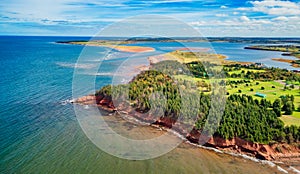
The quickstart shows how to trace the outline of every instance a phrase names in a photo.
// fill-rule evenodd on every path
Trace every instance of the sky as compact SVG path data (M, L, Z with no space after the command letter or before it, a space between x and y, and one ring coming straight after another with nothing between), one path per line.
M1 0L0 9L0 35L38 35L61 36L92 36L98 33L101 29L130 17L149 14L156 15L163 15L177 19L191 26L202 33L206 37L218 36L223 37L229 36L244 37L300 37L300 0L219 0L117 0Z

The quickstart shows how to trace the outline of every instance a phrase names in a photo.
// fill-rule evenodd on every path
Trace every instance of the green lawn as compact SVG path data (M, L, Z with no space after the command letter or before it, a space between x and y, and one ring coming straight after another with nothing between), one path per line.
M175 75L174 78L177 79L186 80L194 82L200 81L204 81L203 80L208 83L209 81L209 79L196 78L192 76L184 75Z
M300 118L295 118L297 117L286 115L281 116L280 118L285 124L286 125L295 125L300 126ZM297 113L299 113L298 111Z
M297 109L300 104L300 91L298 88L286 90L284 90L284 85L278 82L274 81L255 81L251 80L247 87L246 84L239 84L227 85L227 92L229 92L229 94L244 94L253 96L254 99L262 99L259 97L255 96L255 93L258 92L264 94L266 94L266 99L272 102L276 99L283 95L294 95L295 99L294 104ZM291 116L282 116L281 118L287 126L292 124L296 125L300 125L300 112L297 112L295 110ZM208 79L196 78L190 76L184 75L177 75L176 74L175 79L182 79L194 82L200 81L204 81L209 84L210 82ZM244 80L243 78L226 78L226 81L235 81ZM262 85L265 89L263 90L261 89ZM260 83L257 86L256 82ZM258 71L264 71L262 70L255 70ZM239 91L240 90L243 92L239 93ZM272 88L273 85L276 88ZM251 92L250 89L254 89ZM231 71L234 72L239 72L237 71ZM247 71L247 69L244 70ZM238 70L241 71L243 70Z
M227 89L227 91L231 94L240 94L238 91L241 90L242 92L241 94L253 95L252 96L257 99L261 99L260 97L254 96L256 92L262 93L263 94L267 94L266 99L271 101L272 102L276 99L283 95L294 95L295 97L295 103L296 109L300 103L300 93L299 89L294 89L284 90L284 85L283 85L278 82L272 81L266 82L256 81L252 81L250 84L249 82L247 87L246 84L241 84L229 86L228 84ZM266 88L263 90L260 88L262 87ZM257 86L256 82L260 83ZM276 88L272 88L273 85ZM253 91L250 91L250 89L253 89Z
M300 119L300 112L297 111L297 112L294 111L292 115L294 117Z

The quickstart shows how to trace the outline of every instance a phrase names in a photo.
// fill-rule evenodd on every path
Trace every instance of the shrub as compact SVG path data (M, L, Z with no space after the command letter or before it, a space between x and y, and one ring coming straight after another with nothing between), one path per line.
M242 93L242 90L238 90L239 93Z
M266 89L262 86L261 89L262 90Z
M272 88L275 88L275 86L272 86Z
M256 85L259 85L259 82L256 82Z
M252 87L250 90L250 91L254 91Z

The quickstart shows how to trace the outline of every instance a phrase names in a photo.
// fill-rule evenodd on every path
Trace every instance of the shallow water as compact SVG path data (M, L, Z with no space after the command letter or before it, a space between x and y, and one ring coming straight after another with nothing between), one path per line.
M78 122L72 105L61 102L72 98L72 88L73 68L83 48L82 46L59 44L53 43L56 41L85 39L89 38L51 37L1 37L0 42L1 53L0 58L0 150L0 173L242 173L275 173L275 169L246 160L197 148L184 144L165 155L155 159L143 161L130 161L114 157L102 151L91 142L83 132ZM105 117L115 129L132 136L155 136L161 132L153 128L147 127L135 127L129 123L122 122L119 118L115 121L114 117ZM94 77L88 74L91 63L99 60L99 54L106 52L106 48L99 48L95 47L86 56L86 64L79 66L83 83ZM108 59L100 68L100 72L114 72L123 58ZM111 83L112 77L108 75L96 77L96 88ZM93 92L93 87L77 89L78 94L84 95ZM135 59L137 64L148 61L137 56Z

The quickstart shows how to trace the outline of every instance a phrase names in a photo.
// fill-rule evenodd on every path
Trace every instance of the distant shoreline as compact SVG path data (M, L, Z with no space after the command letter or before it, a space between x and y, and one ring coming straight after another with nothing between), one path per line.
M299 68L300 68L300 65L295 62L295 60L286 59L280 58L272 58L272 60L286 63L290 63L292 67Z
M248 46L243 48L245 49L252 50L256 50L269 51L282 52L281 55L284 56L292 56L298 59L300 59L300 46L288 45L258 45L256 46ZM272 60L286 63L290 63L292 67L299 68L300 66L300 62L299 60L295 60L279 58L272 58Z
M105 47L113 49L119 51L123 52L138 53L152 52L155 51L155 48L150 47L136 46L132 46L124 45L122 44L126 44L130 43L130 42L108 41L104 41L100 40L102 41L70 41L62 42L60 41L55 43L65 44L80 45L88 46Z
M66 36L68 37L89 38L93 38L101 40L122 41L141 42L175 42L173 41L182 42L226 42L237 43L258 44L276 44L295 43L300 44L300 37L239 37L235 36L229 37L199 37L181 37L161 38L140 37L133 38L123 37L107 37L87 36ZM46 37L48 36L43 36ZM60 36L63 37L65 36Z

